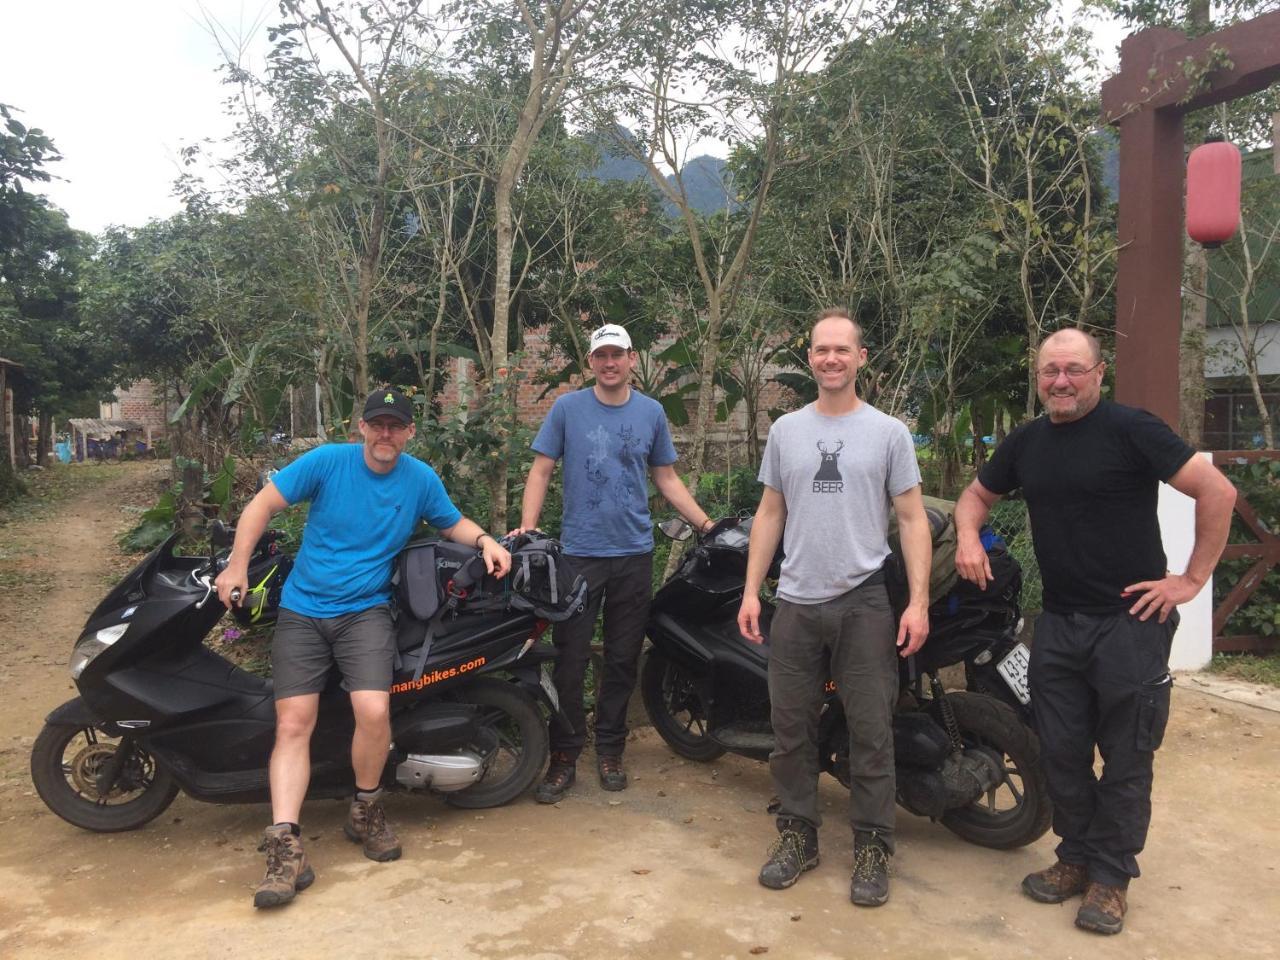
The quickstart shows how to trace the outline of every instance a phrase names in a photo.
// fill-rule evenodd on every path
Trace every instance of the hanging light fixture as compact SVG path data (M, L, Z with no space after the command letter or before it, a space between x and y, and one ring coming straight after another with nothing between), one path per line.
M1188 157L1186 183L1186 230L1191 239L1208 248L1216 248L1231 238L1239 227L1240 213L1242 159L1239 150L1229 142L1218 140L1205 143L1194 149Z

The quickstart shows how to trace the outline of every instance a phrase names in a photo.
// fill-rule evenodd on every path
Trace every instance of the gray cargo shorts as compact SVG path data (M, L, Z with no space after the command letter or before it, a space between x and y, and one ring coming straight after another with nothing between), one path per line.
M342 688L348 691L369 690L389 691L392 680L395 651L395 634L390 606L384 603L371 608L330 618L312 618L284 608L279 611L273 640L271 656L275 699L318 693L324 689L329 668L336 662L342 675Z

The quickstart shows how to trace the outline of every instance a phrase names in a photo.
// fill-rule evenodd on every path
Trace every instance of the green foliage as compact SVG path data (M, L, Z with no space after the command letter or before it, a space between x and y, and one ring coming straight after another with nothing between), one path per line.
M1273 654L1265 656L1220 653L1215 654L1207 668L1210 672L1254 683L1280 687L1280 654Z
M1240 496L1247 499L1254 509L1261 524L1272 533L1280 532L1280 460L1262 460L1251 464L1223 466L1223 470L1237 487ZM1243 635L1280 636L1280 580L1273 569L1245 604L1228 619L1225 630L1228 635ZM1221 560L1214 571L1213 588L1215 606L1220 604L1257 560L1248 558ZM1229 543L1257 543L1257 538L1244 524L1237 515L1233 515Z
M174 490L166 490L155 504L142 513L137 524L121 536L119 541L122 548L130 552L146 552L155 548L174 532L177 515L177 496Z
M27 494L27 488L8 462L8 457L0 457L0 505L11 503Z
M736 468L728 472L703 472L694 497L712 519L755 512L763 493L763 485L757 478L758 471L755 464Z

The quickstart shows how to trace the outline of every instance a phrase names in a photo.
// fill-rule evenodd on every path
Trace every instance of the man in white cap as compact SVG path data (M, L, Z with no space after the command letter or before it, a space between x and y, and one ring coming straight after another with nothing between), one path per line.
M593 332L588 352L594 385L558 398L531 446L536 454L524 490L520 531L536 528L556 461L564 460L564 488L561 539L566 553L590 584L586 613L556 627L554 637L559 653L553 677L563 712L551 721L551 763L535 797L542 803L555 803L574 782L576 761L587 739L583 687L596 615L603 606L604 668L596 683L595 735L598 773L604 790L619 791L628 784L621 760L627 733L627 706L634 688L652 589L653 534L648 504L648 476L667 501L700 532L713 524L688 491L673 467L677 457L661 404L631 388L629 381L637 357L626 329L608 323Z

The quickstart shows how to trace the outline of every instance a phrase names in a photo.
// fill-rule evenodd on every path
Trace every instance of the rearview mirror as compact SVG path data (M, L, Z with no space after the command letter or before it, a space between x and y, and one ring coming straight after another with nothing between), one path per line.
M692 527L681 518L675 517L662 522L658 526L662 533L670 539L681 542L690 538L693 533Z

